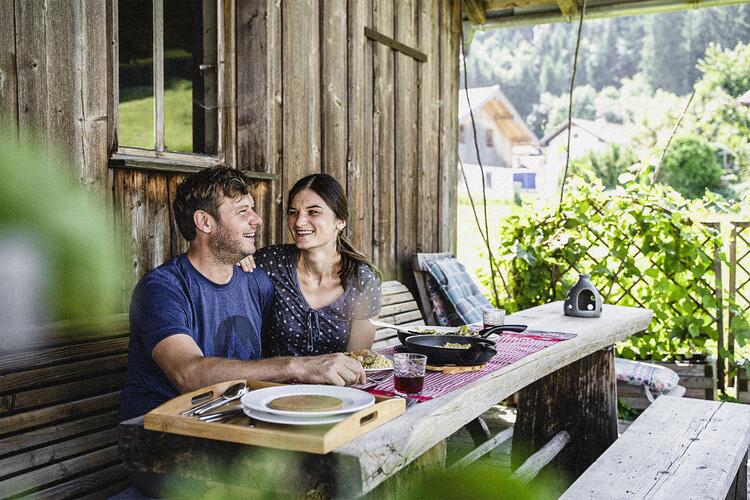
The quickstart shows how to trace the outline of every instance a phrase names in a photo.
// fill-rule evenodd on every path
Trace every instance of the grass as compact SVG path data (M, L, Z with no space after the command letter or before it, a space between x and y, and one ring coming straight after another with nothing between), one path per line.
M119 108L119 118L118 137L120 145L154 149L154 101L152 87L131 87L122 90ZM167 150L178 152L192 152L192 81L182 80L170 80L165 86L164 96L165 144Z

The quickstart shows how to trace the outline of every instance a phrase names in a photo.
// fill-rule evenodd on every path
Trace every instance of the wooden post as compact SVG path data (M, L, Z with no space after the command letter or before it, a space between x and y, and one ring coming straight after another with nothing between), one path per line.
M550 470L560 475L561 480L569 483L576 479L588 467L617 439L617 409L613 351L611 347L593 353L539 380L520 391L518 415L514 430L511 458L511 467L515 470L530 456L545 445L553 436L562 431L568 431L572 440L549 465Z

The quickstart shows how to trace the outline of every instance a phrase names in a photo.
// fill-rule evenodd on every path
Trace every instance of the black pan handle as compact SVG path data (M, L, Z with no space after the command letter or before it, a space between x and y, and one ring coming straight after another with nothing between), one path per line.
M498 334L504 332L511 332L520 333L525 331L529 327L526 325L497 325L481 330L478 334L479 337L486 338L490 335L494 334Z

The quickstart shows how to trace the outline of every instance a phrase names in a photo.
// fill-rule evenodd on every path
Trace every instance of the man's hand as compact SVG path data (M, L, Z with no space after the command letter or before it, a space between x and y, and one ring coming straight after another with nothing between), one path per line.
M252 255L249 255L244 258L237 264L246 272L251 272L256 268L256 264Z
M335 353L311 357L305 357L293 358L299 365L296 367L298 371L296 377L298 381L307 383L328 384L342 386L366 382L366 375L360 362L341 353Z

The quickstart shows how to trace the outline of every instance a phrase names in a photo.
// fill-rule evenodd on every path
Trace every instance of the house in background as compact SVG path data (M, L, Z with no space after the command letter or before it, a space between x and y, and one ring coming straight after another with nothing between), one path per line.
M742 104L746 106L750 106L750 90L749 90L737 99Z
M574 118L571 120L570 155L571 160L582 157L590 152L598 153L604 151L612 144L627 146L631 144L635 136L635 129L629 126L610 122L602 119L593 120ZM567 120L542 138L539 143L544 152L548 177L555 187L559 183L566 161L566 151L568 136L568 125Z
M514 192L514 183L519 183L522 189L536 190L538 172L543 170L543 162L537 147L538 139L497 85L481 87L460 90L458 116L459 123L458 152L471 193L475 195L482 192L482 173L478 163L480 158L484 171L484 180L488 198L498 199L512 199ZM459 174L459 194L466 195L466 184ZM529 165L539 165L539 169L529 167ZM527 159L527 157L536 157L537 161ZM480 155L477 159L477 148Z

